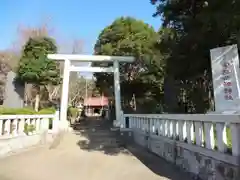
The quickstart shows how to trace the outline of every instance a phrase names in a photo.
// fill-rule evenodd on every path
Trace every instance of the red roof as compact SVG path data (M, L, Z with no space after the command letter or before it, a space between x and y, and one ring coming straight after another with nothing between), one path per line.
M92 97L90 98L84 99L84 106L107 106L108 104L108 98L106 97Z

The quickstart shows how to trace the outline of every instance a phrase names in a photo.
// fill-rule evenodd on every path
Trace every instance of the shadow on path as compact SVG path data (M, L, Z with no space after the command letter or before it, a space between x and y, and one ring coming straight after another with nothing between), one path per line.
M74 129L76 134L80 135L80 139L77 144L82 150L93 151L99 151L105 153L103 154L112 155L116 155L120 153L128 154L130 153L126 150L125 145L118 137L118 131L113 131L111 127L111 123L110 121L94 118L86 118L85 120L75 124L72 129Z
M134 146L127 146L127 148L132 154L134 156L139 160L154 173L160 176L166 177L172 180L192 180L191 176L189 173L181 171L178 167L170 163L156 155L152 153L147 151L143 148L135 144ZM196 180L198 179L193 179Z
M190 175L187 173L181 172L179 168L159 157L149 152L145 149L137 145L133 144L125 144L122 139L118 130L113 131L111 125L109 121L101 120L97 120L94 118L89 118L74 126L75 133L80 135L81 137L77 144L82 150L93 151L99 151L105 154L110 155L116 155L120 153L136 157L140 161L154 173L162 177L162 176L168 178L172 180L191 180Z

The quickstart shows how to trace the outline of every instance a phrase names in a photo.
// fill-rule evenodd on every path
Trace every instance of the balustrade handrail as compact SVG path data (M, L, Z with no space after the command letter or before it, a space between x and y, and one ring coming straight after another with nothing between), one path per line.
M234 156L240 156L240 143L239 139L240 135L240 114L124 114L123 120L121 123L124 128L129 129L139 130L145 132L149 132L153 135L161 136L189 144L198 146L217 151L222 153L229 152Z
M209 122L215 122L234 123L240 123L240 114L218 114L124 114L124 117L128 117L143 118L162 119L170 120L187 121L192 121Z
M16 119L29 118L54 118L55 116L55 114L38 114L36 115L0 115L0 120L12 119Z

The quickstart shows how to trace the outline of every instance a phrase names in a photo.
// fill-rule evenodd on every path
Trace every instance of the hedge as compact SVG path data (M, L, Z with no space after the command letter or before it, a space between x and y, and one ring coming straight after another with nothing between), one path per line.
M30 108L8 108L0 107L0 115L15 115L19 114L22 115L27 114L25 115L40 114L54 114L56 110L53 108L49 108L41 109L40 111L36 112L34 109Z

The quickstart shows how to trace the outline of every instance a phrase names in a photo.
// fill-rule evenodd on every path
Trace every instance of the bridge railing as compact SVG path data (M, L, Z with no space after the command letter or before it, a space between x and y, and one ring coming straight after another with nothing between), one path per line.
M55 119L59 117L55 114L48 114L44 115L0 115L0 138L15 136L26 134L32 134L40 132L47 130L55 130L55 128L57 128L56 124L59 120Z
M121 124L122 129L135 131L139 131L150 135L156 137L164 137L175 141L187 146L189 145L197 147L205 148L210 150L229 154L229 153L233 156L240 156L240 115L206 114L124 114L123 122Z

